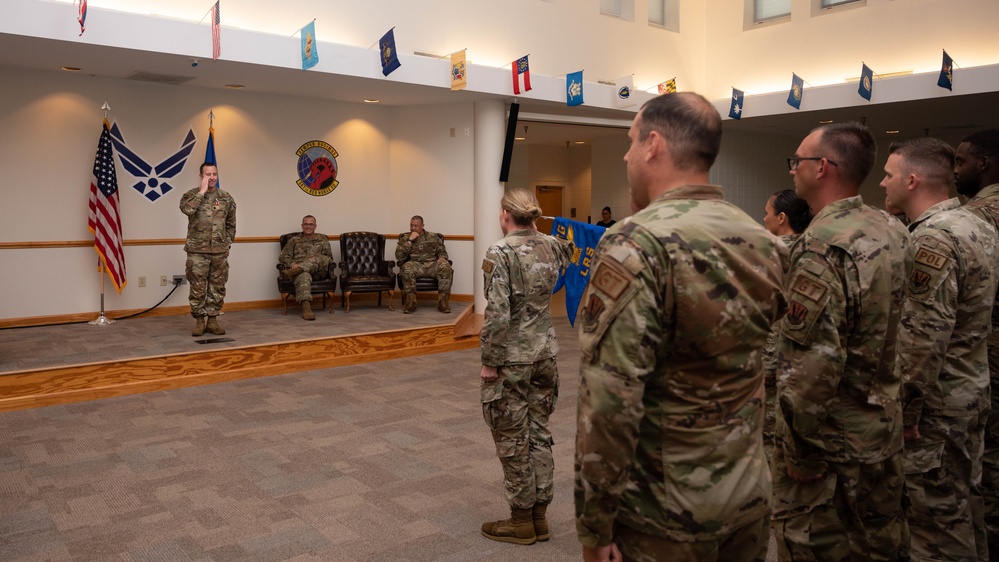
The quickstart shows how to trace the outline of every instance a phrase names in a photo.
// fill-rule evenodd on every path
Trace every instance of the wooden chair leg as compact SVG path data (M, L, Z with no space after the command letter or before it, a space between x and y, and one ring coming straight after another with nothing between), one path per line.
M323 301L324 307L328 308L329 314L333 314L333 310L334 294L331 292L327 293L324 293L323 297ZM327 307L327 297L329 298L329 303Z
M389 290L388 292L390 293L389 308L390 311L394 311L393 303L394 297L394 290Z
M285 293L282 299L284 308L283 309L283 315L287 315L288 304L287 301L289 294Z
M346 306L346 313L350 313L350 299L351 291L347 291L343 293L342 293L344 300L345 298Z

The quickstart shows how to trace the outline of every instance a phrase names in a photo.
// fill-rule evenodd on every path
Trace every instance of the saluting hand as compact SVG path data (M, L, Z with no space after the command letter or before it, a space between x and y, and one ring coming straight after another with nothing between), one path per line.
M208 191L209 185L209 177L206 175L202 175L199 190L199 194L204 195Z

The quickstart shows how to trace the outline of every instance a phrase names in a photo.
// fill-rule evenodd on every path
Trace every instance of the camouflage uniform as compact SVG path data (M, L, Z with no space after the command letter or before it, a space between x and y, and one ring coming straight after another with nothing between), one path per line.
M741 210L723 199L720 185L686 185L667 191L643 210L609 228L597 247L592 275L580 306L581 381L578 396L575 501L577 535L584 546L594 548L616 542L628 559L705 559L709 551L716 560L763 560L766 552L771 495L770 480L761 438L764 393L760 353L773 322L785 311L780 254L786 248Z
M982 470L982 490L985 506L985 521L991 560L999 560L999 413L999 373L999 328L999 298L996 298L993 306L992 317L993 329L987 342L990 379L990 415L986 426ZM985 187L965 204L966 208L991 224L999 231L999 184L993 184Z
M192 188L181 197L179 208L189 219L185 249L187 253L186 276L190 284L189 300L192 314L196 319L205 316L213 317L218 315L223 305L229 271L228 258L230 248L234 240L236 224L236 203L230 194L218 188L201 195L198 188Z
M903 421L906 428L918 427L921 439L906 441L903 459L906 473L906 512L911 538L911 552L914 559L987 560L983 505L980 487L982 446L989 405L989 378L987 344L997 283L997 233L991 225L960 206L959 200L955 198L931 206L909 226L912 236L910 259L912 266L899 334L898 367L902 382Z
M410 233L400 234L395 254L397 262L404 262L400 268L399 275L401 279L404 303L407 295L415 295L416 289L415 285L417 277L435 277L438 281L438 293L442 295L449 295L452 286L453 270L448 261L448 254L442 241L436 233L425 231L414 240L409 240Z
M568 266L573 248L573 243L529 230L517 230L509 233L499 242L490 247L483 263L485 296L487 300L480 337L482 365L498 367L499 377L494 381L481 383L481 399L484 418L491 431L503 469L506 498L513 509L531 509L536 503L547 505L552 501L553 462L551 449L553 442L547 422L557 400L558 380L556 361L558 346L549 311L553 289L562 269Z
M789 309L779 324L776 442L772 464L775 502L774 515L780 560L896 560L904 547L902 512L902 426L898 376L895 370L898 325L905 293L908 234L904 226L886 213L864 205L859 195L830 203L817 214L793 248L788 287ZM788 477L788 467L816 481L803 484Z
M302 233L289 239L279 257L279 264L284 268L288 268L295 262L304 272L294 277L294 281L296 292L296 302L312 301L311 286L313 279L321 280L329 277L329 267L333 260L333 255L328 236L317 233L310 235Z
M771 459L774 446L774 434L776 419L776 347L779 333L776 322L767 339L762 358L766 394L765 405L765 413L763 429L764 446L768 460ZM799 238L799 234L788 234L779 237L788 249L792 248L795 241ZM782 262L782 267L785 277L790 266L788 253L784 253L785 258Z

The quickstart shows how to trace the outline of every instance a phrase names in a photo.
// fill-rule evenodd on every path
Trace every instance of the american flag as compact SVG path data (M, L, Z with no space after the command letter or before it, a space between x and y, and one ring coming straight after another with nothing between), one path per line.
M220 46L220 5L218 0L212 8L212 33L213 49L212 54L213 60L217 60L220 56L221 47Z
M88 228L94 235L94 246L119 295L126 283L124 258L122 244L122 231L119 210L119 198L113 149L109 129L109 124L105 119L94 163L90 187Z

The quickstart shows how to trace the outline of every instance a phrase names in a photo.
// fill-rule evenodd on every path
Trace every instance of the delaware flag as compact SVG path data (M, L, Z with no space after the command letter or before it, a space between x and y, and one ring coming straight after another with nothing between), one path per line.
M398 58L394 36L394 28L391 28L379 41L379 49L383 75L387 76L402 65Z
M583 70L566 75L566 101L568 106L577 106L584 103L583 90Z
M733 88L732 93L732 97L729 115L730 118L740 120L743 113L744 105L744 92L740 90Z
M865 64L863 64L858 93L862 97L871 102L873 87L873 71Z
M466 49L450 54L451 80L451 90L454 91L465 89L467 85L466 56Z
M209 132L209 136L206 149L206 153L204 161L206 163L210 163L218 168L215 152L214 133L214 128L210 126ZM217 187L221 186L220 178L217 182Z
M662 95L663 94L676 93L677 90L676 85L676 81L675 77L674 77L658 85L658 94Z
M787 99L787 103L796 109L800 109L802 98L804 82L799 76L793 73L792 85Z
M570 322L573 326L582 296L589 281L593 256L597 245L606 228L598 226L579 222L560 217L555 217L551 235L572 241L575 245L570 264L562 274L553 291L553 294L564 286L566 290L566 308Z
M633 75L629 75L615 80L615 90L617 102L617 107L624 108L636 105L636 101L634 99L634 84Z
M938 86L952 91L953 81L953 60L944 49L943 54L942 66L937 84Z
M521 94L520 77L522 74L524 78L524 92L532 90L530 79L530 75L528 59L528 55L526 55L512 63L512 72L513 88L514 94Z
M304 70L314 67L319 61L315 28L315 22L314 20L301 29L301 46L302 68Z
M94 247L117 292L120 294L126 283L125 272L125 264L122 245L122 230L120 216L119 192L114 161L114 153L110 133L109 124L105 119L99 142L91 177L89 207L88 228L94 236Z

